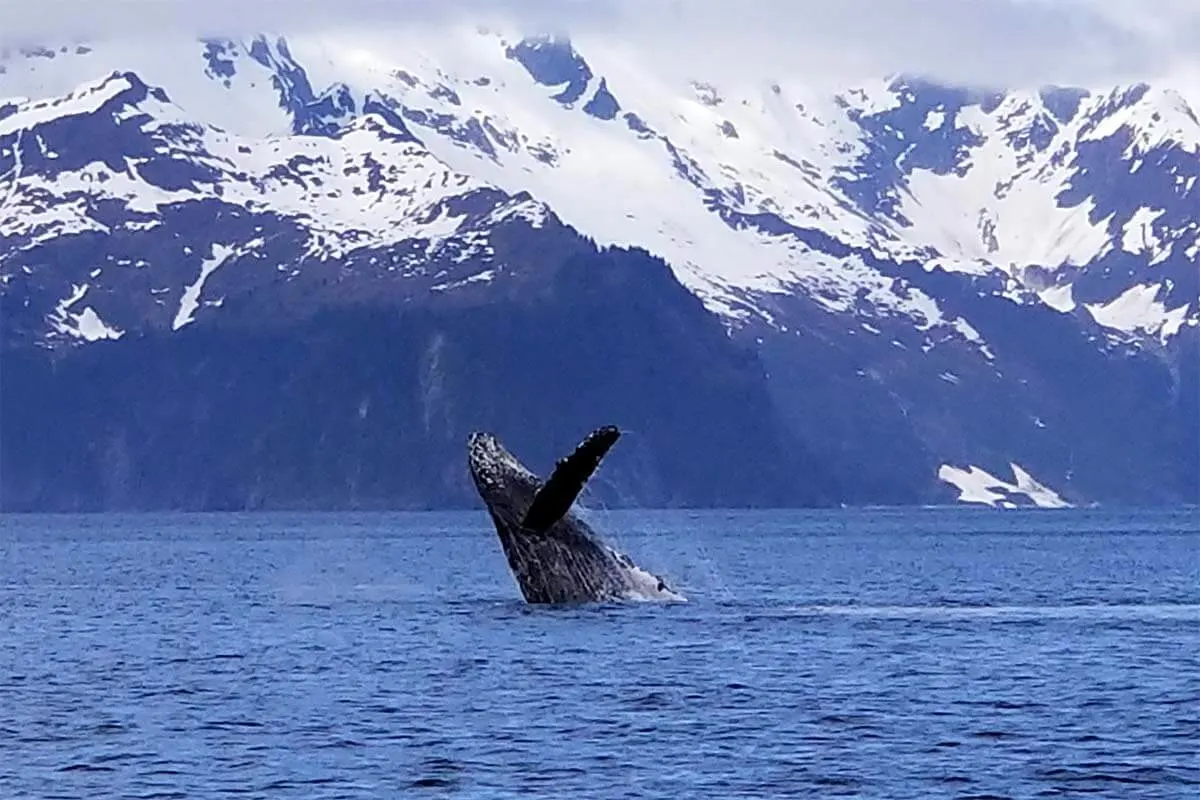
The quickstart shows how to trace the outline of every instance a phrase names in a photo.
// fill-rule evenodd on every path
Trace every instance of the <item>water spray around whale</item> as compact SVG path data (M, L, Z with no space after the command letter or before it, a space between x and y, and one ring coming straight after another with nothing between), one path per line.
M668 587L662 579L636 566L629 557L608 546L570 508L603 458L621 435L617 427L605 426L590 433L571 454L559 461L549 479L543 482L508 452L493 434L476 432L468 440L468 462L472 478L493 522L511 570L527 603L550 604L635 600L684 600L683 596Z

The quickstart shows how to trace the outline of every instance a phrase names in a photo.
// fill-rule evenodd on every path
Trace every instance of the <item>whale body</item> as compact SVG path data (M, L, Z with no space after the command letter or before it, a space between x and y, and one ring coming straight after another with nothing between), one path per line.
M509 566L525 600L533 605L631 600L684 600L660 578L638 567L631 559L603 542L588 525L571 510L575 500L620 434L618 428L606 425L590 433L571 454L559 461L549 479L543 482L504 447L494 434L475 432L468 439L468 463L472 478L493 522Z

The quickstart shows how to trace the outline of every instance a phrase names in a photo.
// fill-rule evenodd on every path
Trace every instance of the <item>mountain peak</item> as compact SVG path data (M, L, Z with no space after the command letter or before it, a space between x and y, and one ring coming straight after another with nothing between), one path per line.
M571 301L590 296L596 261L579 256L580 244L657 259L692 300L762 360L787 413L831 422L813 436L831 461L848 458L835 439L879 426L908 431L902 471L935 483L946 463L964 474L1007 475L1011 463L1067 496L1061 459L1045 442L1088 443L1075 421L1089 401L1058 367L1104 387L1182 364L1200 323L1195 156L1200 128L1184 98L1171 85L983 91L898 73L835 93L797 79L755 84L718 74L696 81L657 71L625 47L555 36L514 39L457 28L339 35L107 42L4 61L0 81L0 279L12 337L58 347L105 348L148 334L183 337L222 324L285 326L328 309L373 304L391 309L482 304L490 297L555 296L558 270L582 257L593 273L571 272ZM1121 419L1157 404L1114 390L1099 406Z
M585 92L593 77L590 67L574 48L569 38L563 36L546 35L526 38L506 49L506 55L521 64L535 81L544 86L561 89L554 99L567 106L574 104Z

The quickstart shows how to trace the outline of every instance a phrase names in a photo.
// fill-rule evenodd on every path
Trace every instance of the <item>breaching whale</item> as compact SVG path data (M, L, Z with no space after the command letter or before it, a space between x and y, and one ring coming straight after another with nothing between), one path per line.
M492 433L475 432L468 438L468 461L472 478L493 522L511 570L526 601L532 604L575 603L629 599L684 600L659 578L637 567L630 558L606 545L570 508L604 456L621 435L617 427L605 426L590 433L571 454L559 461L549 479L544 483L508 451Z

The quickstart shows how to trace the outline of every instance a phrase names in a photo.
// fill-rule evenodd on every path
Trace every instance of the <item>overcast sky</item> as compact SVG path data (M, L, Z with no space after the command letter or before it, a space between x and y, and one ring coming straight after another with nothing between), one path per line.
M1027 85L1051 82L1097 84L1194 72L1200 48L1200 0L0 0L1 38L42 43L57 39L172 31L202 34L237 34L266 30L286 33L315 28L402 25L502 18L529 31L552 31L604 37L624 42L666 66L690 72L736 72L750 77L821 76L835 82L904 71L980 85Z

